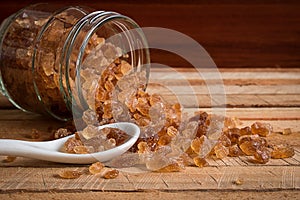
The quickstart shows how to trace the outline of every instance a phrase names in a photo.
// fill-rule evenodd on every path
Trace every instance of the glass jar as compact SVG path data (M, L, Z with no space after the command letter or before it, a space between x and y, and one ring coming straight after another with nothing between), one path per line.
M106 90L114 86L123 75L138 73L144 88L148 82L150 57L147 42L143 33L137 24L129 18L114 12L96 11L89 8L75 7L67 7L59 10L46 4L36 4L25 8L12 15L2 22L0 29L0 81L1 91L15 106L24 111L46 114L61 120L69 120L77 113L81 113L87 109L97 110L102 104L98 102L103 88L98 87L101 80ZM101 74L106 73L105 79Z

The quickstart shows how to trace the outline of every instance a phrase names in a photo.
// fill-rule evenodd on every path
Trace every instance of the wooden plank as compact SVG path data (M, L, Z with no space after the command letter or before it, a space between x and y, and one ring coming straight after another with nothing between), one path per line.
M299 107L300 103L299 94L279 94L274 97L275 94L230 94L228 95L224 94L220 95L216 94L209 95L209 94L161 94L162 97L168 102L173 104L176 103L181 103L182 107L189 108L196 108L227 107L232 108L236 107L238 108L259 107Z
M69 191L74 190L87 191L91 190L96 191L120 191L125 192L143 190L141 191L154 190L164 191L195 190L214 190L218 189L225 190L262 190L289 189L300 189L300 166L250 166L246 167L240 166L225 166L198 168L187 168L184 172L167 174L154 172L130 174L122 171L119 177L115 179L103 179L99 177L87 174L83 174L80 178L74 180L57 178L56 174L64 168L17 168L13 167L5 168L1 168L0 172L1 178L0 183L1 193L17 190L30 191ZM67 169L80 170L84 170L86 167L70 167ZM234 183L238 180L242 180L241 186Z
M226 191L222 190L205 190L171 191L173 192L166 191L153 190L149 191L124 192L126 191L118 192L113 192L91 191L83 191L69 192L71 191L61 192L50 191L42 192L31 192L25 191L13 193L0 193L0 198L3 199L12 200L19 199L17 200L38 199L50 200L57 199L73 200L76 199L87 199L91 200L106 199L112 200L117 199L127 200L142 199L146 200L161 199L167 200L180 199L210 199L214 200L221 199L245 199L249 198L256 199L268 199L272 196L272 199L298 199L300 192L299 190L290 190L264 191L260 192L255 190Z
M193 69L174 69L167 68L163 69L152 69L150 80L147 90L150 93L160 93L167 101L174 102L178 99L184 107L203 107L222 106L226 105L230 107L274 107L291 106L295 107L300 105L300 71L294 69L290 71L288 70L284 71L275 69L271 70L265 70L257 69L252 72L251 69L241 71L235 70L223 70L220 74L221 80L214 80L218 77L211 77L211 75L203 75L213 78L208 81L216 81L221 84L218 88L218 90L208 90L208 87L215 87L215 82L205 82L201 76ZM6 103L7 100L2 101L0 97L0 108L12 106ZM209 73L208 69L203 69L205 73ZM273 98L275 94L277 98Z
M187 108L183 111L191 115L197 111L205 111L209 113L220 113L224 112L226 116L239 118L242 124L239 126L247 126L257 121L261 121L269 123L273 126L275 132L282 132L284 128L290 128L296 135L286 135L285 137L289 139L293 139L290 137L296 137L297 133L299 133L300 127L299 123L300 115L300 109L298 108L230 108L223 109L217 108L213 109L209 108ZM42 134L42 138L46 139L51 137L51 130L59 127L63 127L65 124L61 122L42 117L33 114L25 113L19 110L0 110L0 137L5 138L9 137L14 138L25 138L29 139L32 129L38 129Z
M230 79L241 80L250 79L257 80L255 79L262 80L274 79L285 80L298 80L300 75L300 68L259 68L259 66L256 68L182 68L160 67L152 67L150 70L150 80L154 79L169 80L167 79L180 80L183 76L187 79L203 79L204 76L206 79L213 78L218 78L219 75L225 80ZM213 73L218 76L211 76L212 72ZM171 71L176 76L172 76Z
M8 168L12 170L10 176L15 173L15 179L12 178L8 181L1 182L0 187L3 193L21 190L30 191L45 191L52 190L61 192L78 190L85 191L124 191L129 192L154 190L161 191L178 191L180 187L184 190L250 190L261 190L295 189L299 188L299 181L297 178L299 173L300 153L296 148L296 154L293 158L272 160L265 165L258 165L250 162L248 157L230 158L226 158L222 160L214 159L208 159L209 166L202 169L200 172L198 168L189 168L184 172L172 174L146 173L138 173L132 174L127 171L123 171L118 179L114 180L106 180L86 174L75 181L58 179L55 175L60 170L66 167L66 165L23 158L18 158L14 163L0 163L0 174L6 172ZM291 128L293 133L289 135L272 134L268 139L271 141L279 143L286 142L297 148L300 143L299 125L300 115L300 111L298 107L240 108L226 108L224 111L227 116L236 117L240 118L240 126L247 126L258 120L269 123L274 127L274 132L282 131L283 128ZM49 127L59 127L64 124L35 114L25 113L18 110L0 110L0 136L3 138L9 138L30 139L30 133L33 128L43 132L41 139L46 140L51 139L51 132ZM221 113L222 108L202 108L196 109L197 105L191 108L184 108L187 112L192 113L198 110ZM248 180L247 184L240 186L233 182L245 176L249 176L253 178ZM276 90L277 86L275 81L273 81L274 87L268 85L271 83L266 83L267 89L261 94L270 93ZM227 82L227 87L235 86L241 80L232 78L236 82ZM190 106L192 101L183 92L180 97L185 98ZM71 166L67 169L74 169L83 170L87 168L81 166ZM266 170L263 174L252 174L251 171ZM254 95L248 94L250 98L258 98L260 96L254 92ZM294 81L290 81L286 86L290 84L298 84L296 77ZM274 170L272 167L282 167L283 171ZM284 94L284 89L278 91L286 97L291 96ZM284 106L298 106L294 102ZM294 91L296 99L297 98L298 88ZM282 77L282 83L289 79ZM268 177L268 181L261 178L261 176ZM39 166L38 170L30 167ZM235 170L245 171L246 174ZM283 176L281 178L277 177L278 174ZM242 79L247 81L249 83L250 79ZM280 94L276 94L276 97L280 97ZM270 178L270 172L274 173ZM232 88L233 93L236 88ZM1 156L2 161L5 157ZM189 174L190 170L194 173ZM235 102L234 105L240 105ZM197 80L194 84L198 84ZM282 97L279 102L283 100Z
M150 93L160 93L168 102L175 102L179 100L184 107L203 107L222 106L226 105L230 107L283 107L291 106L295 107L300 105L300 92L299 88L300 70L285 71L273 69L272 70L262 69L245 69L241 70L233 69L224 69L220 71L205 69L201 69L202 73L201 75L194 69L156 68L151 70L149 84L147 90ZM211 89L207 89L217 87L217 90ZM214 84L220 84L219 86Z
M168 94L160 93L163 98L167 101L171 103L177 102L179 98L181 104L185 107L189 108L198 107L202 107L206 108L214 106L224 106L224 102L227 107L290 107L288 106L296 107L300 106L300 102L299 93L295 94L276 94L276 98L274 98L274 94L269 94L271 93L265 94L263 92L263 87L259 88L255 91L259 91L264 94L255 94L252 90L244 89L241 90L245 91L249 91L246 93L252 93L254 94L226 94L222 95L214 94L193 94L191 91L191 94L182 93L181 90L179 90L181 94L176 94L175 91L172 95L168 89L164 91ZM158 93L158 91L161 91L161 88L151 88L149 87L147 91L150 93ZM8 108L13 108L11 104L0 106L5 109ZM226 97L226 100L217 100L222 97ZM277 89L283 91L281 92L290 91L278 88L280 89ZM276 90L276 87L273 88ZM235 92L234 90L231 91ZM210 102L213 101L214 103ZM295 86L296 91L297 90Z
M299 84L277 85L249 85L245 84L245 85L240 84L232 85L224 85L218 86L222 89L215 91L209 91L209 87L216 87L212 84L203 85L197 84L199 85L191 85L191 83L186 81L182 84L172 81L171 85L169 82L160 81L156 83L149 83L147 89L151 93L157 93L165 95L172 93L178 95L189 95L196 94L194 95L203 94L210 94L208 95L220 94L222 91L226 95L238 94L245 95L251 94L254 95L261 95L265 94L280 95L284 94L287 95L300 95L300 91L299 87L300 83Z

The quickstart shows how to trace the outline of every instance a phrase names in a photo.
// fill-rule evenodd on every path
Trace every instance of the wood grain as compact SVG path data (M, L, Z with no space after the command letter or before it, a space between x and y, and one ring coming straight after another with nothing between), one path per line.
M250 198L255 199L267 199L271 197L274 199L298 199L300 194L299 190L291 190L269 191L265 191L259 192L256 190L225 191L223 190L205 190L183 191L174 191L170 192L168 191L164 191L150 190L152 191L122 192L112 192L90 191L77 191L72 193L68 192L58 192L54 191L46 192L29 192L3 193L5 194L0 193L0 199L18 200L39 199L62 199L67 200L82 199L97 200L101 198L109 200L113 200L117 199L128 200L142 199L147 200L159 199L163 198L167 200L176 199L209 199L213 200L226 199L238 199L245 200Z
M189 108L193 108L197 107L204 108L225 106L230 107L300 107L300 68L272 69L253 68L235 69L219 69L169 68L165 68L151 68L149 83L147 89L148 93L158 93L164 97L168 102L174 102L179 100L183 107ZM0 108L11 108L12 106L5 98L0 96ZM219 90L209 90L209 87L215 87Z
M0 187L2 192L6 192L19 190L26 191L67 191L101 191L105 192L114 191L150 191L152 190L167 191L222 190L255 190L266 191L275 190L279 188L284 189L300 189L300 177L299 179L300 170L299 166L250 166L246 167L240 166L220 166L216 167L195 168L189 167L184 172L178 173L157 173L153 172L145 173L129 173L122 171L117 179L103 179L94 175L84 174L79 179L73 180L62 179L56 176L64 168L30 168L32 167L20 168L10 167L0 171L1 178ZM71 170L85 170L87 167L67 167ZM243 183L240 186L234 183L239 180Z
M184 171L177 173L157 173L151 172L136 173L141 171L136 168L122 169L119 178L107 180L86 173L88 165L67 165L25 158L18 158L12 163L0 162L0 198L11 199L21 199L26 197L35 198L43 198L47 200L53 198L86 198L93 199L101 197L130 199L135 198L151 199L157 195L166 199L176 198L169 194L176 194L177 197L197 199L207 192L206 198L212 195L212 199L223 197L234 198L238 195L250 197L261 197L266 194L280 198L295 198L299 195L300 185L300 111L298 106L291 105L286 107L272 107L258 108L254 107L240 108L226 108L226 115L239 118L239 127L247 126L256 121L269 122L274 128L275 132L267 138L274 143L287 143L293 146L296 153L292 158L282 159L273 159L264 165L253 164L248 157L226 158L221 160L212 158L208 160L209 166L204 168L189 167ZM39 115L27 113L13 109L0 109L0 138L30 139L30 134L33 127L42 133L41 140L49 140L52 134L50 129L64 125L60 122L43 117ZM59 179L56 174L65 169L83 171L84 173L79 179L71 180ZM227 68L223 73L227 80L248 80L237 74L244 70L234 70L229 72ZM280 72L281 80L297 80L297 73L294 68L292 74ZM210 113L219 112L222 108L199 108ZM293 134L287 135L279 134L285 128L291 128ZM184 108L189 113L200 111L198 107ZM263 86L258 93L271 92L270 87L266 87L266 92ZM265 73L260 68L260 72L248 73L250 77L256 73ZM274 71L270 70L267 74L273 74L267 79L272 79ZM162 70L158 70L157 77L161 77ZM284 90L273 96L283 95ZM0 156L0 161L4 160L6 156ZM265 80L262 75L260 81ZM298 89L293 92L297 95ZM192 72L189 76L194 76Z
M248 126L257 121L270 123L275 131L267 139L275 143L287 143L293 146L296 153L292 158L272 160L263 166L251 163L248 157L217 159L208 159L209 166L204 168L189 167L180 173L135 173L138 169L122 169L119 178L107 180L85 173L79 179L71 180L60 179L56 176L61 170L70 169L86 171L88 165L68 165L25 158L18 158L12 163L1 162L6 156L0 156L0 199L92 199L104 198L109 199L185 199L256 199L298 199L300 194L300 70L300 26L299 1L294 0L280 1L276 0L252 1L232 0L202 1L190 0L184 2L168 0L164 2L154 0L150 2L122 1L118 0L113 2L104 0L100 2L87 0L75 3L103 10L114 10L129 16L136 20L142 27L153 26L170 28L181 32L193 38L207 50L218 66L217 76L211 76L211 69L202 69L200 74L186 61L173 54L156 49L151 49L152 62L174 67L152 67L150 82L148 88L148 92L158 92L170 101L180 99L185 111L192 113L200 110L212 113L225 111L226 116L239 118L239 127ZM42 133L40 140L50 140L52 135L51 130L63 126L63 123L34 114L27 113L14 109L5 97L0 96L0 138L8 138L30 140L31 129L36 129ZM26 0L17 3L12 0L0 6L0 20L27 5L38 1ZM193 56L199 52L192 52L189 46L170 39L162 42L167 46L181 48ZM220 90L208 91L207 87L221 82L226 96L225 103L217 98L224 93ZM71 1L67 0L63 2L54 0L49 6L69 5ZM293 134L287 135L279 134L285 128L291 128Z

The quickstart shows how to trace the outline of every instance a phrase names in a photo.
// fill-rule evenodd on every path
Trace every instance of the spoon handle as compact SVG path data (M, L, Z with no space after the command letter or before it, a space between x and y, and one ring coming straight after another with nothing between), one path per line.
M30 143L26 141L17 140L5 139L0 139L0 155L20 156L27 157L32 157L29 155L35 154L35 152L39 149L36 147L28 144Z

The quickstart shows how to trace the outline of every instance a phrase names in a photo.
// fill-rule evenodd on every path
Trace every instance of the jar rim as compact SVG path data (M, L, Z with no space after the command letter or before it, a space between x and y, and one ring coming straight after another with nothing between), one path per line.
M88 108L88 106L82 94L82 90L80 80L80 72L82 65L85 50L91 37L97 32L97 30L107 23L121 20L125 20L135 29L140 29L137 23L128 17L115 12L100 11L96 11L87 15L77 22L70 32L66 41L65 45L63 49L63 58L61 64L61 68L64 72L60 74L60 78L65 80L67 87L67 91L64 89L60 90L63 92L64 98L68 99L68 102L72 102L69 108L74 112L72 108L74 103L76 107ZM77 98L76 98L79 102L73 102L74 98L70 84L68 80L69 76L69 63L76 39L80 33L81 30L88 26L89 28L81 44L79 52L77 56L75 67L76 71L76 84ZM150 62L150 54L148 48L148 44L144 34L140 30L139 35L142 39L143 44L139 47L145 50L145 63L147 66ZM146 79L148 82L150 70L148 65L146 68ZM132 52L138 48L133 48L127 52ZM121 30L121 32L128 31L128 30ZM128 43L132 43L134 41L128 41ZM79 103L80 105L76 104Z

